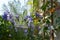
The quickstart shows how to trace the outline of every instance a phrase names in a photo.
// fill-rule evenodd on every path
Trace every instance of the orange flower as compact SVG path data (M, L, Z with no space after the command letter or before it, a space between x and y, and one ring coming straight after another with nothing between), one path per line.
M55 11L55 8L53 8L48 11L52 13Z

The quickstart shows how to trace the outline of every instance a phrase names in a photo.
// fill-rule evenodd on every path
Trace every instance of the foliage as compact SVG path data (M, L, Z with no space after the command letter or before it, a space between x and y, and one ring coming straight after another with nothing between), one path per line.
M10 40L11 39L11 37L14 37L12 35L15 35L15 34L11 34L14 33L14 28L12 24L10 21L5 20L0 16L0 34L1 36L0 36L0 40ZM10 36L9 35L10 35ZM13 39L12 39L13 40Z
M51 18L51 15L50 12L48 12L45 14L45 11L48 11L48 9L50 10L51 9L51 7L50 8L48 6L51 6L51 5L49 5L50 4L50 1L47 1L45 4L42 5L41 9L44 11L44 14L42 16L38 10L39 9L39 0L33 0L33 3L32 3L32 1L28 1L28 4L31 5L33 4L33 8L31 10L32 11L32 14L30 16L27 15L27 9L26 9L23 7L23 8L21 8L20 3L15 1L15 2L9 3L10 11L9 12L7 11L7 14L4 14L5 15L0 17L0 30L2 30L0 31L0 35L2 35L0 36L0 40L45 40L46 39L47 40L51 39L49 37L50 37L50 30L53 29L55 31L56 28L54 27L55 26L50 24L51 23L51 19L50 18ZM59 26L60 22L59 20L60 20L60 17L56 21ZM10 18L10 13L13 13L11 14L13 16ZM8 18L8 14L10 19L8 21L7 18ZM21 10L23 10L23 12L20 12ZM60 26L57 29L60 28ZM35 10L36 8L37 10ZM28 27L26 28L26 26ZM16 6L16 5L18 5ZM59 24L58 23L59 22ZM9 36L11 36L9 37ZM48 8L47 7L48 7ZM47 9L47 10L46 9ZM13 14L13 15L12 14ZM44 15L45 14L45 15ZM6 20L5 20L6 19Z

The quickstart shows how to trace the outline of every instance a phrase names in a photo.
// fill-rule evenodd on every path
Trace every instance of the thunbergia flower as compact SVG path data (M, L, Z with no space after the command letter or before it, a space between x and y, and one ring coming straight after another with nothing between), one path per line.
M26 29L25 28L24 33L27 33L29 31Z
M37 18L38 17L40 16L39 13L36 12L35 14Z
M16 23L13 18L11 21L15 26Z
M15 22L12 14L8 14L7 16L7 20L8 20L13 24L15 24Z
M38 30L42 29L40 28L42 27L38 26Z
M25 37L28 33L28 30L26 28L24 31L24 32Z
M42 15L39 16L42 20L43 16Z
M30 19L28 20L32 22L33 20L33 19L30 15L29 17Z
M28 27L32 26L30 25L33 21L31 17L30 17L26 20L28 20Z
M11 21L10 20L12 19L12 15L10 14L7 15L7 20Z
M19 18L19 15L16 15L16 18Z
M36 12L35 14L37 18L38 17L42 19L43 17L43 16Z
M9 18L12 19L13 15L11 14L9 14Z
M28 25L27 24L28 28L31 28L31 32L35 31L34 30L33 20L31 16L26 16L25 19L29 22L27 23Z
M24 19L26 20L26 19L30 17L28 16L27 15Z
M7 20L9 15L9 11L7 9L2 16L3 19L6 20Z
M7 15L7 20L9 20L9 15Z
M24 19L24 20L29 22L29 23L33 21L31 16L26 16Z
M28 17L30 18L29 21L32 22L33 22L33 21L32 17Z
M5 11L3 16L2 14L2 18L5 20L7 20L7 15L8 15Z
M16 15L16 18L19 22L19 15Z
M30 25L31 29L32 33L33 32L35 27L34 24L31 23Z

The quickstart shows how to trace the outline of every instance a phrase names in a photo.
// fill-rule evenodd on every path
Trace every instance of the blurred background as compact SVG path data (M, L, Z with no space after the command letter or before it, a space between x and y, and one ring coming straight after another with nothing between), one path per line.
M60 40L60 0L0 0L0 31L1 29L0 34L0 40L52 40L50 39L55 40Z

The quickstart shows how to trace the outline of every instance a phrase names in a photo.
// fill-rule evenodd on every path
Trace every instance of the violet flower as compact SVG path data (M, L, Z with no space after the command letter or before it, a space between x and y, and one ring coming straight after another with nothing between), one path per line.
M41 30L40 26L38 26L38 30Z
M19 18L19 15L16 15L16 18Z
M42 19L43 17L43 16L36 12L35 14L37 18L38 17Z
M12 19L13 15L11 14L10 13L9 18Z
M28 30L26 28L24 31L24 35L27 36L28 32Z
M25 28L24 33L27 33L29 31L26 29Z
M35 14L37 18L38 17L40 16L39 13L36 12Z
M15 22L12 14L8 14L7 19L8 20L13 24L15 25Z
M24 19L24 21L32 22L33 21L31 16L26 16Z
M12 22L13 25L15 25L15 23L14 19L11 19L10 22Z
M25 16L24 20L28 20L26 19L30 17L29 16Z
M8 15L5 11L3 16L2 14L2 18L5 20L7 20L7 15Z
M2 16L3 19L6 20L7 20L9 12L7 9Z
M28 27L30 27L32 22L33 22L32 17L30 17L26 20L28 20Z
M16 15L16 18L19 22L19 15Z

